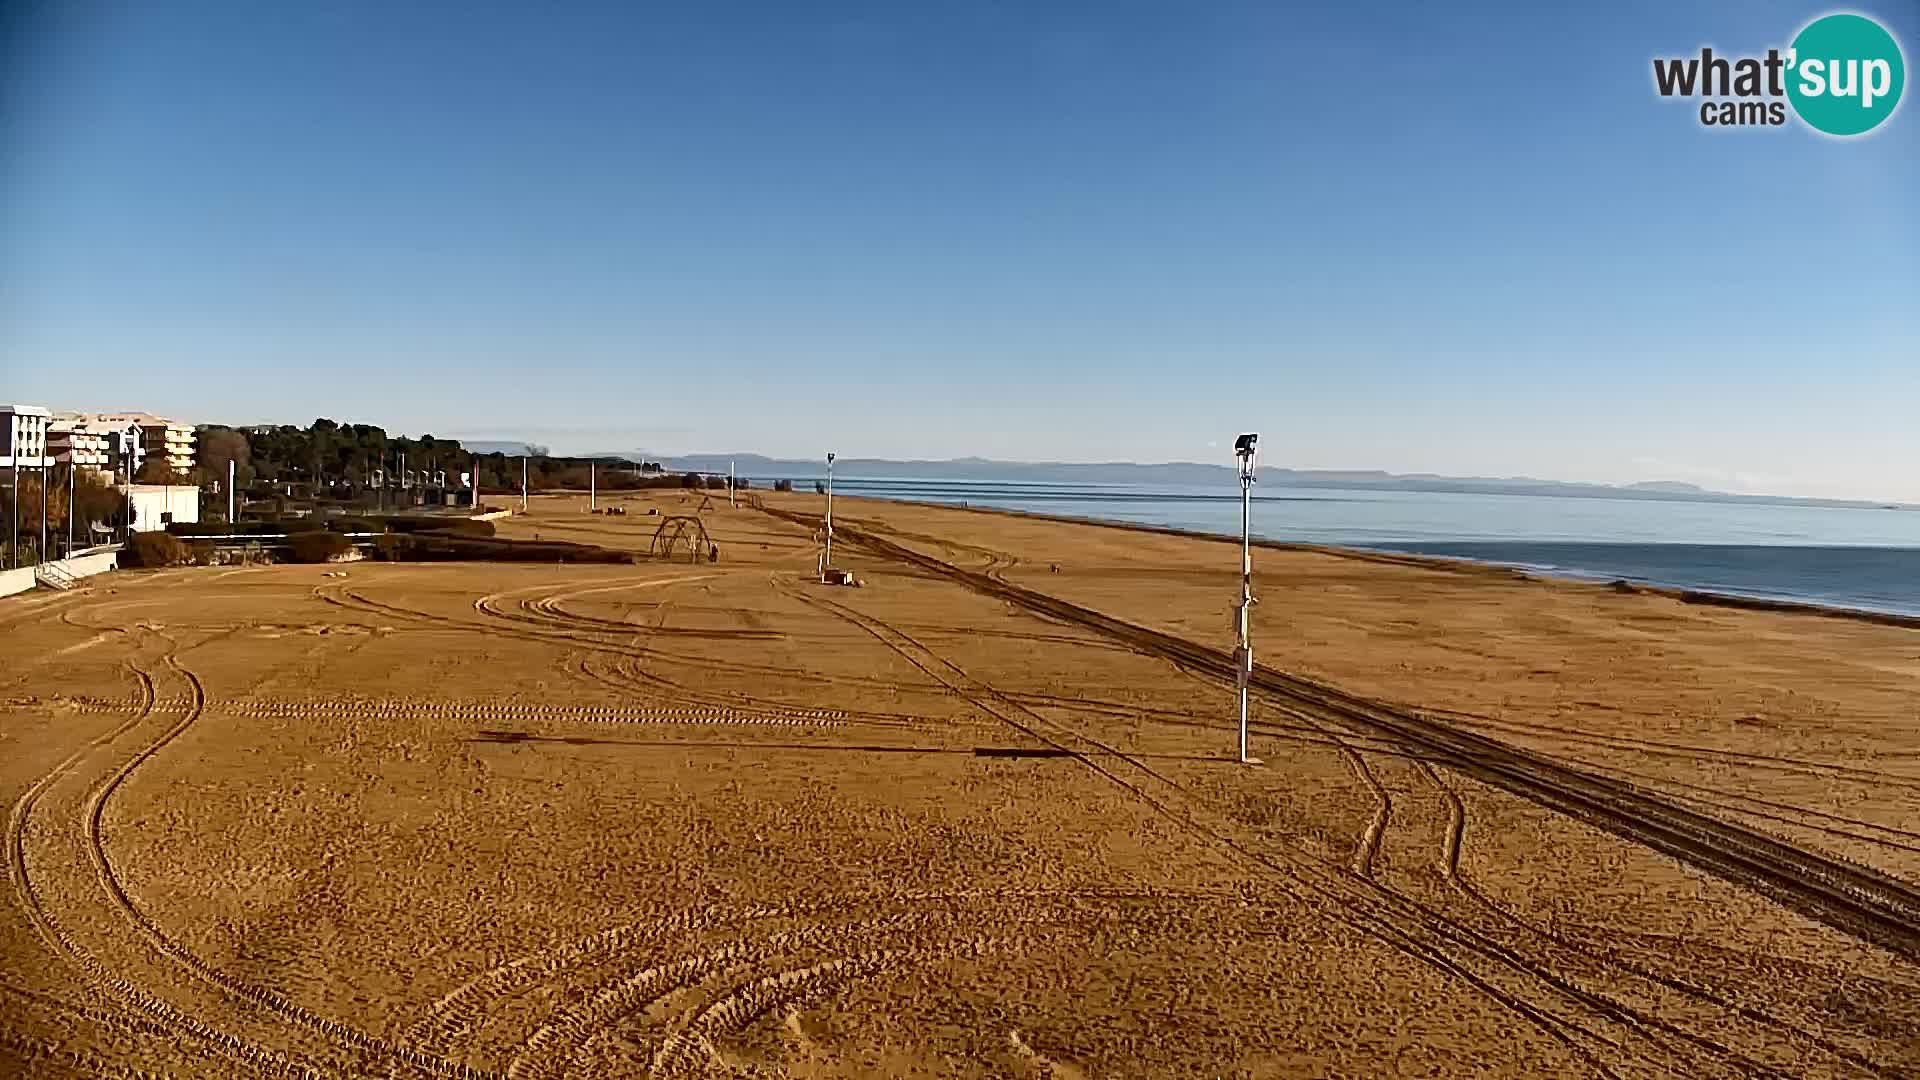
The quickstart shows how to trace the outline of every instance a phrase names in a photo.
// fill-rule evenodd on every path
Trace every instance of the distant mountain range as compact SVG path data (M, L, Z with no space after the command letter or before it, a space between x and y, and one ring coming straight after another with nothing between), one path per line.
M1377 470L1300 470L1266 466L1258 471L1261 484L1275 487L1356 489L1522 495L1662 501L1729 502L1864 508L1896 508L1896 504L1863 500L1842 500L1724 493L1677 481L1652 481L1621 485L1562 482L1523 477L1455 477L1424 473L1400 474ZM1230 466L1187 462L1152 464L1130 463L1044 463L1010 462L971 457L938 461L841 458L834 464L838 476L871 479L1118 485L1173 488L1234 486L1238 478ZM825 475L824 461L773 458L756 454L693 454L676 456L636 451L621 451L582 455L606 459L662 461L668 470L725 473L731 463L740 475L751 478L811 480ZM1920 506L1900 505L1899 509L1916 510Z

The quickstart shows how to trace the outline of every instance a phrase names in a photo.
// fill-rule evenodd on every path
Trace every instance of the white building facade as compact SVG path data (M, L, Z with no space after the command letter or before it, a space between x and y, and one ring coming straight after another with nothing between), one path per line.
M133 515L132 531L159 531L174 523L195 523L199 521L199 490L192 485L132 485L128 490L128 502Z
M121 448L122 442L118 430L65 416L54 416L47 429L47 455L58 465L90 470L102 474L111 472L119 456L112 451Z
M36 406L13 404L0 404L0 435L4 435L4 443L0 445L0 468L43 468L47 463L47 435L51 414L49 410Z
M104 430L124 431L132 429L137 431L139 460L154 456L163 457L174 472L184 477L194 469L196 462L196 441L193 426L176 420L147 413L75 413L72 418ZM109 454L115 453L115 448L109 447Z

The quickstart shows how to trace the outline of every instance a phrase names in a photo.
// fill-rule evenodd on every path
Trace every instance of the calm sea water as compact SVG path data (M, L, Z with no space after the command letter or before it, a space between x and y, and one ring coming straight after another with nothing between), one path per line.
M1252 528L1258 537L1481 560L1579 578L1624 579L1652 584L1920 615L1920 511L1536 496L1257 487ZM1238 488L1178 491L1095 485L836 478L837 493L958 504L1159 525L1210 532L1237 533L1241 515Z

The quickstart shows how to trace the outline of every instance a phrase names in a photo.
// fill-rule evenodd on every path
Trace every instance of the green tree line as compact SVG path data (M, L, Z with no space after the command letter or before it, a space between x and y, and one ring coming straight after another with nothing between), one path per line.
M495 452L473 456L454 438L392 436L377 425L343 424L321 417L304 429L290 425L244 428L210 425L198 432L196 477L172 477L171 483L199 482L204 489L225 481L231 460L237 482L244 491L258 483L315 485L320 489L359 489L369 484L376 469L395 475L404 463L407 471L446 472L448 487L460 487L460 474L477 466L483 491L518 492L522 479L522 456ZM658 463L633 463L626 460L555 457L539 454L526 457L526 478L532 490L586 489L591 482L607 492L665 486L724 486L724 480L664 473ZM150 457L140 475L145 482L169 482L164 463Z
M304 429L289 425L240 429L217 426L201 429L198 466L205 479L224 479L229 459L234 462L236 476L243 486L256 479L272 483L297 483L366 485L375 471L397 472L404 461L407 470L459 472L469 459L458 440L422 435L418 437L391 436L379 425L343 424L321 417Z

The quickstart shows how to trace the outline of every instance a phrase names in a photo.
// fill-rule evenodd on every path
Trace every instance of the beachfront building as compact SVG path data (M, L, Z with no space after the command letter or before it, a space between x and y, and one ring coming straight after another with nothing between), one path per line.
M4 436L4 442L0 444L0 468L43 468L47 462L47 430L51 414L49 410L38 406L11 404L0 404L0 436Z
M163 457L174 473L184 476L192 471L196 464L195 433L192 426L170 418L147 413L74 413L76 419L108 428L126 429L131 428L138 430L138 459L154 456Z
M75 418L70 415L63 414L52 417L47 429L47 454L55 464L105 474L112 473L117 456L113 451L123 444L119 429Z

